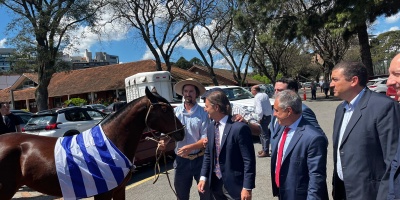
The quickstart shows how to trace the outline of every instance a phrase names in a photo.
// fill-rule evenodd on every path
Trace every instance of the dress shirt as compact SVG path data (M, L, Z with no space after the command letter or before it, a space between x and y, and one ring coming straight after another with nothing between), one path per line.
M197 104L195 104L188 113L184 107L183 102L181 105L175 108L175 115L185 127L185 138L181 141L177 141L176 144L175 153L177 153L178 149L186 145L192 144L197 142L201 139L207 137L207 127L210 122L210 118L209 120L208 115L203 108ZM199 150L193 150L190 154L198 153Z
M273 113L271 104L270 103L268 95L265 93L259 92L255 95L254 99L254 103L255 113L257 116L257 120L259 121L263 118L264 114L265 116L269 116Z
M357 96L350 101L350 103L349 103L345 101L344 104L345 102L344 108L345 110L341 126L339 136L337 151L337 161L336 165L338 177L342 180L343 180L343 174L341 162L340 153L340 147L344 133L354 111L354 109L357 105L359 101L360 97L361 98L365 91L365 89L363 89Z
M290 129L287 135L287 136L284 146L282 157L282 160L285 156L287 147L289 146L291 139L292 139L297 127L300 122L302 118L302 116L300 116L295 122L288 126ZM282 137L279 139L278 148L280 145Z

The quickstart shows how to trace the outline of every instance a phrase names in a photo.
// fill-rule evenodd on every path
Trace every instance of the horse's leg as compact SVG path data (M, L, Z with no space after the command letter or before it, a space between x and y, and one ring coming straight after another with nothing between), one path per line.
M2 155L0 155L0 199L3 200L11 199L21 186L22 186L21 179L22 176L20 162L19 164L20 152L17 150L3 149Z
M129 181L130 179L131 181L132 173L133 172L129 172L121 184L116 188L115 189L113 193L113 200L125 200L126 195L126 191L125 190L126 186Z

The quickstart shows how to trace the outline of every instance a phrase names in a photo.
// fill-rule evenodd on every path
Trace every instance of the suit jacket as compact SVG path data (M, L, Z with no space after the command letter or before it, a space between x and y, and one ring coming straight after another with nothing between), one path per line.
M304 118L321 132L324 133L324 132L318 123L315 113L306 105L304 104L302 104L302 117ZM277 133L284 130L280 130L281 126L280 127L278 123L276 123L276 118L277 117L273 116L272 117L269 127L271 134L271 145L276 142L276 138L272 136L274 136L274 133L276 137L277 136L276 133Z
M281 164L280 179L280 187L278 190L275 180L275 173L277 158L278 144L283 132L283 127L279 133L276 133L277 142L272 146L271 169L271 175L273 195L278 197L282 200L294 200L319 199L324 200L329 199L328 194L326 180L326 174L327 152L328 141L324 133L315 128L314 126L303 117L300 121L287 148Z
M388 200L400 199L400 165L400 143L399 143L396 155L391 164L390 176L389 181L389 189Z
M388 191L388 183L389 173L384 174L388 168L395 154L397 146L399 132L398 119L399 108L397 103L386 96L366 89L355 108L346 128L340 145L338 143L341 125L344 113L344 102L338 106L336 111L333 129L334 166L333 185L333 195L339 196L339 191L335 191L336 182L338 178L336 169L337 157L337 150L340 150L343 175L346 197L349 199L358 199L363 200L374 199L386 199Z
M236 199L240 199L242 188L251 189L255 188L255 170L256 164L254 147L250 128L245 123L239 122L231 122L231 116L229 116L223 133L221 144L221 148L219 157L220 169L221 170L223 183L230 196ZM215 128L214 123L210 123L207 130L208 142L205 151L201 173L201 176L206 176L210 186L213 184L211 178L215 165Z

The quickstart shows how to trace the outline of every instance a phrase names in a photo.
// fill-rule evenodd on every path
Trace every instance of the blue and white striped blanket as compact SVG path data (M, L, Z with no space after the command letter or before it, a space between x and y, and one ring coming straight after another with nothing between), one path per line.
M118 186L123 180L131 169L133 165L106 137L100 125L98 125L80 134L69 137L63 137L58 139L55 148L55 157L57 173L62 191L63 196L65 200L84 198L106 192Z

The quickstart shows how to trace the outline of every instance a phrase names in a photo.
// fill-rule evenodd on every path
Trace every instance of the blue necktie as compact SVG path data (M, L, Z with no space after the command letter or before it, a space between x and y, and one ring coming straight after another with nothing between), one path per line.
M215 127L215 147L216 145L215 151L216 149L215 156L215 169L214 171L216 175L220 180L222 176L220 169L219 160L219 156L221 147L220 142L219 124L219 122L216 122Z

